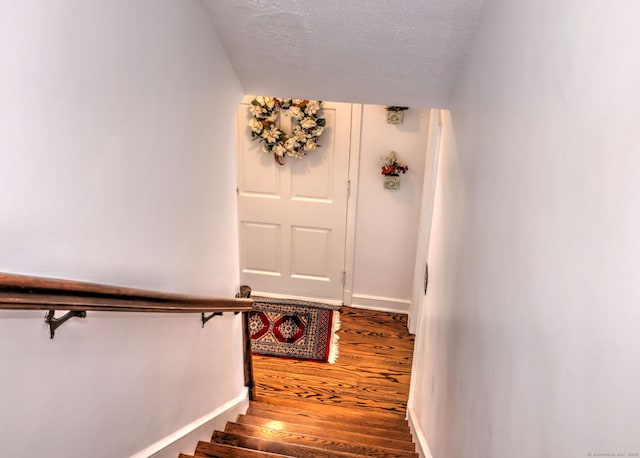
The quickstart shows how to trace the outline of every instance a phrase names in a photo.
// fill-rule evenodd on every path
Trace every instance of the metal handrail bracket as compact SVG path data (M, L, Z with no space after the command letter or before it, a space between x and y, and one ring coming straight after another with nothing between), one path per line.
M50 339L53 339L55 335L55 331L67 321L72 318L76 317L81 318L86 318L87 314L86 311L70 311L58 318L55 318L55 310L49 310L45 316L45 322L49 325L50 333Z

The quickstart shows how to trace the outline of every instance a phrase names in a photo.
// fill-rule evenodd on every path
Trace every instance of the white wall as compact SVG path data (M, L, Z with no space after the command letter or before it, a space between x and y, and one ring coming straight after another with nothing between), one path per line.
M426 361L424 370L413 382L413 420L428 442L434 458L500 458L579 457L639 453L640 357L640 288L637 276L640 253L638 198L640 194L640 132L638 122L640 67L636 45L640 40L640 4L631 0L537 1L487 0L470 60L456 88L452 116L446 117L434 219L430 292L427 296L427 319L419 331L425 336L414 356Z
M231 296L238 289L235 196L234 113L243 92L198 1L155 0L117 1L51 0L12 2L1 0L0 5L0 101L0 271L78 279L179 292ZM144 449L194 421L243 396L240 316L218 317L201 330L198 315L131 315L90 313L86 320L75 320L62 327L50 342L41 312L0 312L0 448L3 456L60 456L125 457Z
M387 124L385 107L376 105L363 105L361 140L358 177L356 227L352 305L392 310L408 313L412 295L413 277L427 138L428 134L429 109L411 108L404 112L404 123L400 125ZM401 177L400 190L383 190L383 177L380 171L381 159L393 150L409 165L409 171Z

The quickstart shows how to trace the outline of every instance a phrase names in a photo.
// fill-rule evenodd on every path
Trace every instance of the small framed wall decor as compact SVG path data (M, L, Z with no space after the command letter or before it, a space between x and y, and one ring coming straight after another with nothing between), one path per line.
M409 109L409 107L393 106L385 106L386 112L387 112L386 117L387 123L390 124L399 125L403 123L403 115L404 111Z

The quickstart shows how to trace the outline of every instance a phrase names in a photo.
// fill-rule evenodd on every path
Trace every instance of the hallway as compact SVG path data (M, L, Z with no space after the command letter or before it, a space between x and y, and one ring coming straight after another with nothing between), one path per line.
M414 1L400 9L388 2L276 2L196 0L40 1L1 3L0 36L6 45L1 75L2 219L2 271L183 294L232 298L240 286L236 111L246 93L301 97L369 105L372 135L352 135L350 145L367 153L348 169L358 173L357 195L370 201L355 212L358 244L345 258L354 259L354 269L346 269L347 303L405 312L421 298L404 293L416 283L414 255L428 256L429 290L420 311L409 310L416 337L408 413L422 457L441 458L525 458L639 454L640 294L636 273L640 270L640 133L637 107L640 102L640 1ZM228 313L203 326L196 316L169 314L94 314L68 323L52 341L40 311L5 311L0 320L2 431L2 456L176 458L171 449L193 450L197 435L245 407L241 317ZM322 407L333 402L404 414L410 350L387 335L385 322L351 332L349 309L345 310L341 357L335 366L257 359L260 397L290 388L289 396ZM407 116L431 108L448 109L438 121L441 135L428 244L397 256L398 243L416 239L408 230L428 221L409 205L420 201L418 160L426 150L401 143L401 133L417 132L406 118L403 125L387 125L385 110L373 106L408 106ZM410 166L398 191L383 190L377 147L398 152ZM407 360L381 367L391 340ZM352 110L354 124L367 127L366 106L360 119Z

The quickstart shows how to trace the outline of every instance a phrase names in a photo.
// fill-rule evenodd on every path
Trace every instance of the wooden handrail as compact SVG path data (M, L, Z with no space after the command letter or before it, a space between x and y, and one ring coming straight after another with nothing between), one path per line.
M172 313L246 312L251 310L253 300L245 298L222 298L168 293L68 280L0 273L0 309L39 310L69 310Z
M254 302L250 298L251 288L242 286L238 298L224 298L176 294L76 281L2 273L0 273L0 309L19 310L49 310L46 320L50 327L51 338L54 338L55 329L72 317L86 317L86 311L177 313L201 313L203 326L213 315L205 318L205 313L243 312L242 320L245 386L249 388L249 399L255 399L255 383L253 377L249 323L249 313ZM53 316L56 310L71 311L58 320Z

